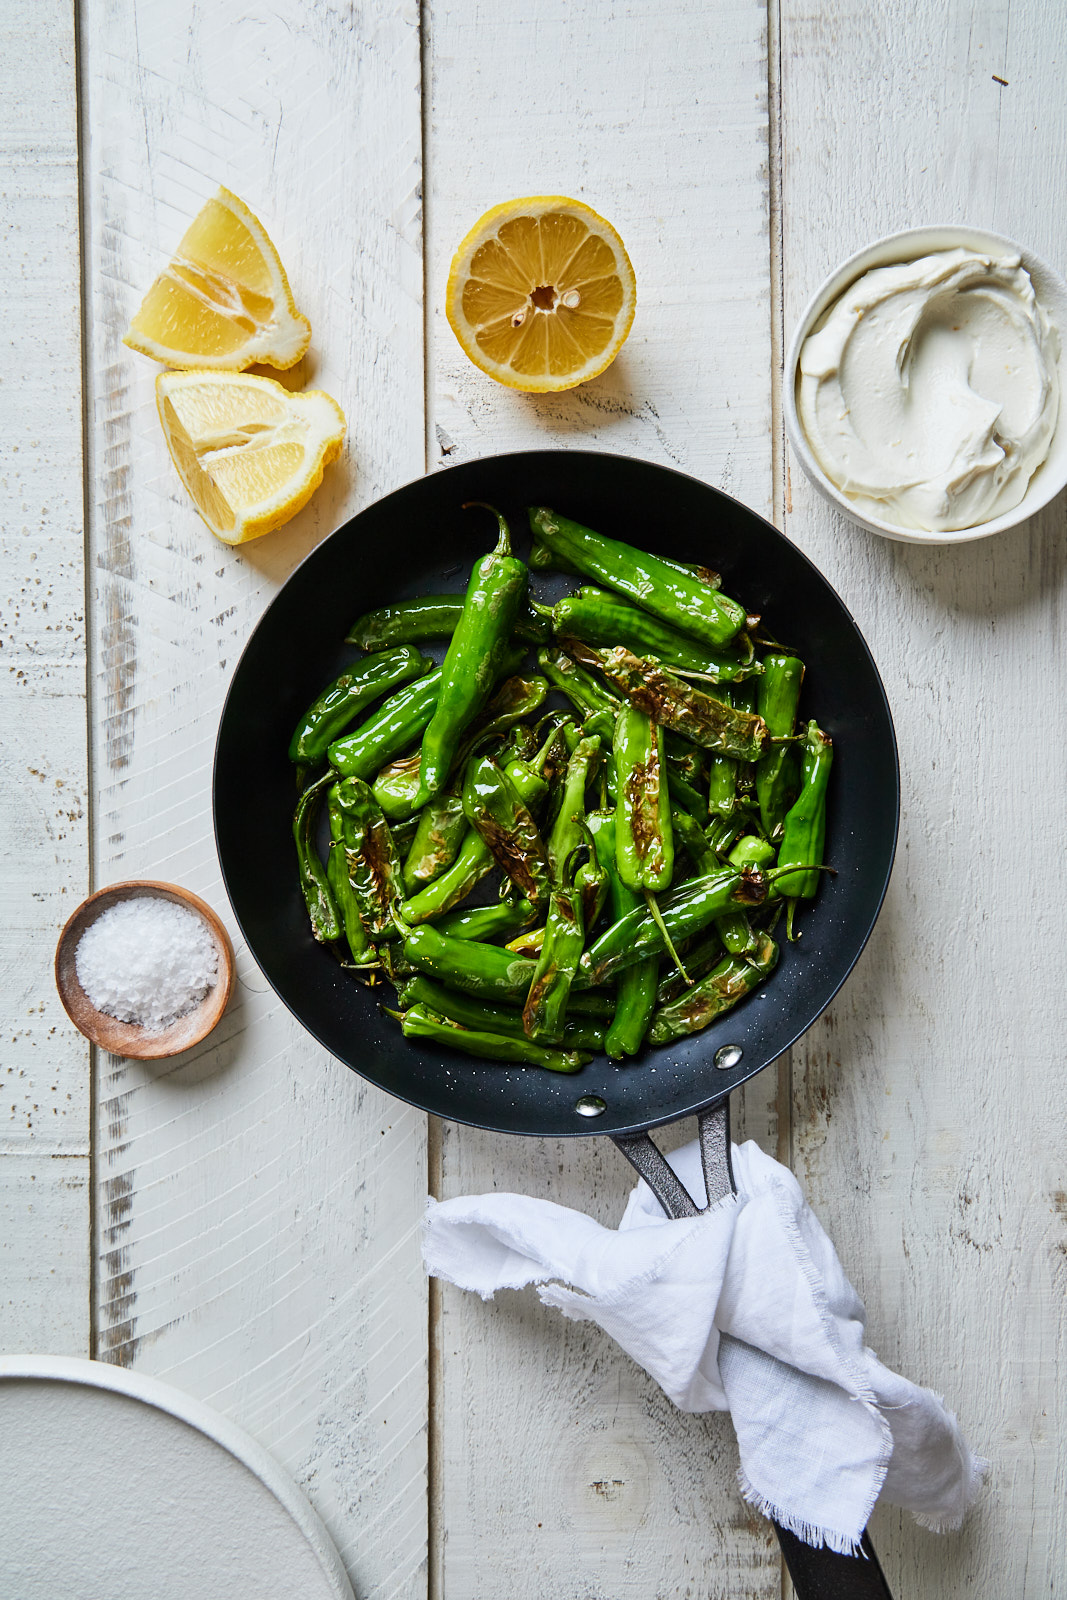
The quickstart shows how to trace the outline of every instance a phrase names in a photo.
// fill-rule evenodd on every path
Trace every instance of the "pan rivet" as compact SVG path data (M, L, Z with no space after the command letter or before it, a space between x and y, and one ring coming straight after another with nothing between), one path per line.
M721 1047L714 1056L714 1066L719 1070L729 1070L737 1065L741 1061L743 1054L742 1047L735 1044Z
M607 1108L606 1102L599 1096L590 1094L580 1097L576 1102L575 1108L580 1115L587 1117L596 1117L604 1113Z

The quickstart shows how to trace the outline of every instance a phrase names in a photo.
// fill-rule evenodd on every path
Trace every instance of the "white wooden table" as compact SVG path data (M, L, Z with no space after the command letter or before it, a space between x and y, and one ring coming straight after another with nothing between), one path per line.
M960 1534L940 1539L883 1510L872 1529L896 1595L1024 1600L1067 1594L1065 1390L1056 1380L1067 1288L1063 761L1065 537L1063 500L1019 532L953 549L898 547L852 530L817 501L782 445L782 343L813 286L837 260L877 234L922 221L963 220L1018 236L1062 267L1067 220L1067 10L1055 0L822 0L658 0L405 0L214 0L49 0L8 0L1 14L4 314L2 536L4 1130L0 1136L0 1349L86 1353L168 1379L240 1421L296 1475L333 1531L361 1600L634 1600L780 1596L783 1579L774 1537L737 1497L729 1421L681 1416L601 1334L546 1312L531 1291L487 1305L424 1282L415 1235L425 1197L495 1187L524 1189L617 1218L631 1175L610 1145L505 1139L432 1123L330 1061L277 1003L243 948L237 996L212 1046L160 1067L91 1055L59 1009L50 970L58 927L89 888L134 875L181 881L228 914L210 833L209 778L218 711L242 641L293 564L337 523L382 493L440 464L530 445L587 445L680 465L773 517L821 566L857 617L883 672L900 736L904 819L895 876L875 938L830 1014L742 1099L741 1131L792 1163L867 1302L872 1342L886 1360L947 1395L993 1470L982 1504ZM294 380L334 393L350 417L349 448L310 507L283 532L236 552L213 541L188 504L166 455L152 403L153 365L119 343L129 315L191 216L222 181L264 218L316 333ZM491 202L546 190L582 196L617 223L638 272L638 315L626 351L600 381L560 398L507 394L468 365L443 320L441 292L454 243Z

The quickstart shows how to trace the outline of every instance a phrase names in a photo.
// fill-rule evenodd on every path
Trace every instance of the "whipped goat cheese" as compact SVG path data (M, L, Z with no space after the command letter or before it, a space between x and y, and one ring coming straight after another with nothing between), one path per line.
M1018 256L995 257L960 247L866 272L842 294L801 348L797 379L797 409L806 437L823 472L861 511L885 522L928 531L959 530L988 521L1017 505L1049 450L1059 414L1058 333L1035 296L1032 283Z

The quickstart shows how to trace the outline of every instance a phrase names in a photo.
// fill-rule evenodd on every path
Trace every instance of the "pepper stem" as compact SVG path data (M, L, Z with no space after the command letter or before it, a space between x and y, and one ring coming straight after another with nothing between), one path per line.
M488 511L497 518L499 530L499 538L493 553L510 557L512 553L511 547L509 526L504 517L496 508L485 502L473 501L463 503L462 509L482 508Z
M667 950L675 964L677 969L687 986L691 986L693 982L686 971L671 939L661 914L655 894L646 888L643 892L648 909L661 934Z

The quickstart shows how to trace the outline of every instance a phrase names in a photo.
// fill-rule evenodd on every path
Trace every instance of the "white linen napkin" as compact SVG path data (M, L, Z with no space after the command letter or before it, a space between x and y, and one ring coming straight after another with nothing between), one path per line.
M583 1213L532 1197L499 1193L429 1203L421 1240L428 1273L491 1299L498 1289L540 1284L540 1299L573 1319L597 1322L653 1377L680 1409L693 1412L729 1409L738 1436L741 1492L750 1503L810 1544L854 1553L879 1494L937 1532L957 1528L977 1492L987 1463L974 1456L940 1397L889 1371L864 1343L865 1310L792 1174L750 1142L732 1149L737 1191L698 1217L669 1221L643 1180L633 1190L617 1231L603 1227ZM698 1204L706 1197L695 1140L668 1159Z

